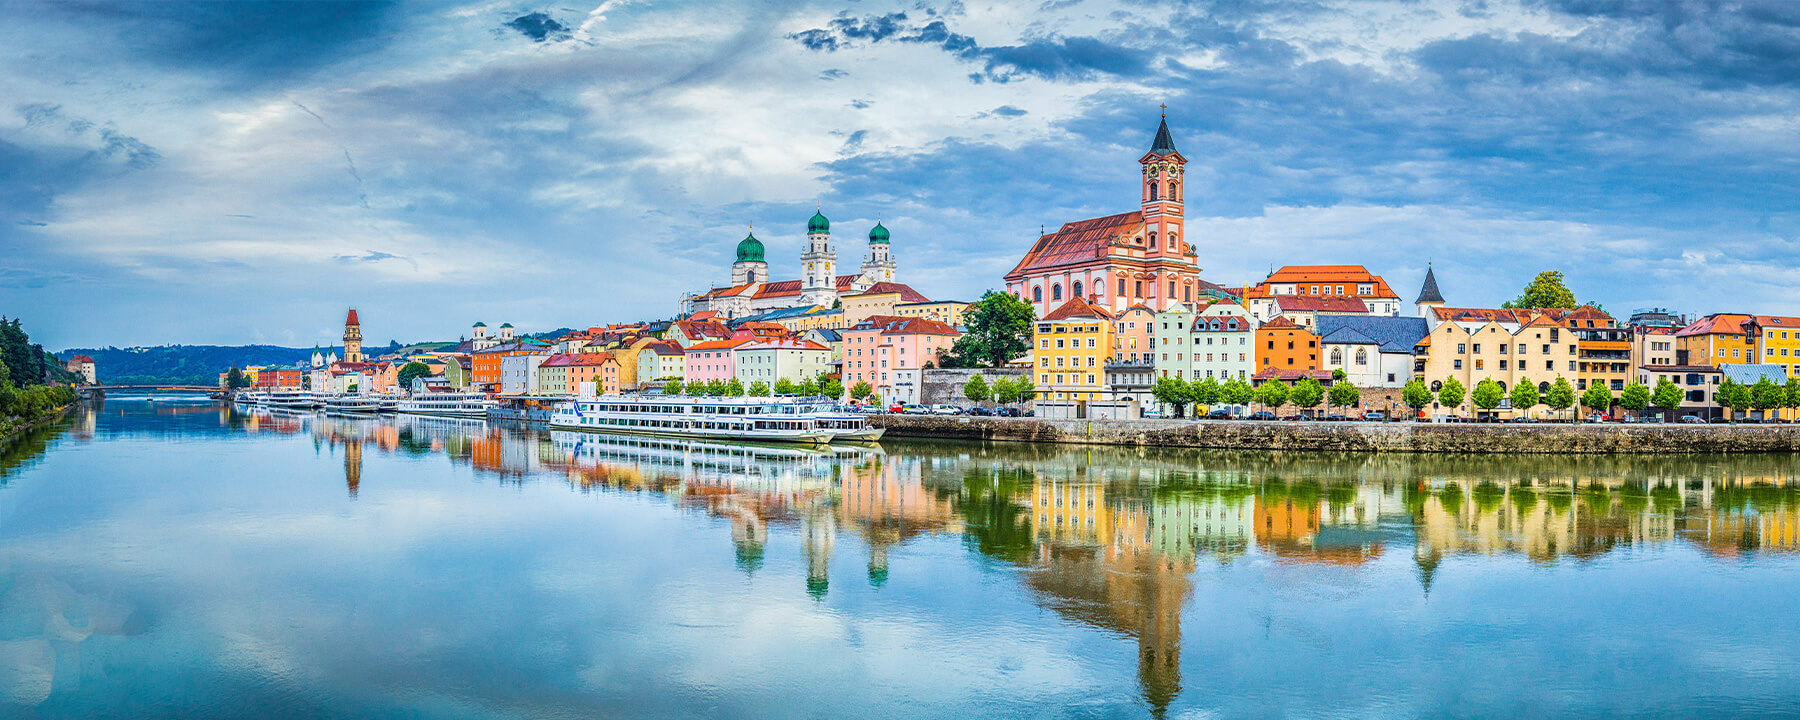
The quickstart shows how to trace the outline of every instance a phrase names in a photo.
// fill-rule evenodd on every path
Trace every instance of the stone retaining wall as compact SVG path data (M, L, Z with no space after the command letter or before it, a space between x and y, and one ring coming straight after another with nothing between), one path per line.
M1066 420L942 416L870 415L870 425L888 428L887 437L1228 449L1513 454L1619 454L1769 452L1800 452L1800 425L1601 425L1579 424L1502 425L1474 424L1277 422L1153 420Z

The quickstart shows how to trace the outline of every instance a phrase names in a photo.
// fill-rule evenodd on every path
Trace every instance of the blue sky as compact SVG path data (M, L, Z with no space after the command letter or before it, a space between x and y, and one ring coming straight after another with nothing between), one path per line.
M371 341L457 338L476 320L541 329L672 315L682 291L726 280L734 244L753 223L780 277L794 277L805 221L817 202L833 220L841 256L854 256L878 214L890 229L903 280L932 296L970 299L996 285L1043 226L1135 208L1137 166L1165 102L1177 144L1189 161L1189 224L1208 280L1251 283L1282 263L1364 263L1411 299L1429 259L1451 304L1489 306L1510 297L1538 269L1563 269L1577 295L1620 313L1639 306L1800 314L1800 4L1789 0L1482 0L1131 2L676 3L591 0L584 4L0 3L0 311L21 317L46 346L265 342L304 346L336 337L345 306L358 306Z

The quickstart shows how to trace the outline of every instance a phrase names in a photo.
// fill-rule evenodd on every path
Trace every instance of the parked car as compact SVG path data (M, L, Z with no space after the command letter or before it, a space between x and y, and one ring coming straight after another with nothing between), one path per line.
M1247 416L1247 420L1271 421L1279 419L1272 413L1267 411L1258 411Z
M1388 418L1385 412L1379 411L1371 411L1363 414L1360 419L1364 421L1386 421Z
M1518 416L1508 419L1506 422L1514 424L1531 424L1539 422L1535 419L1527 416Z
M1163 413L1159 410L1145 410L1141 412L1141 417L1148 419L1157 419L1163 417Z
M1716 417L1709 420L1709 423L1714 424L1726 424L1731 422L1730 418L1722 417Z
M994 410L993 415L997 417L1023 417L1022 412L1019 408L1011 407L1002 407Z
M900 403L894 403L889 405L886 411L891 414L900 414L904 412L906 406Z
M1777 417L1765 417L1761 422L1769 424L1785 424L1790 421Z
M1233 416L1231 412L1227 410L1220 409L1209 412L1205 417L1206 419L1219 420L1231 419Z
M994 415L994 411L981 407L971 407L966 410L965 415L974 416L986 417Z
M1333 413L1334 414L1328 414L1323 417L1323 420L1328 421L1347 421L1348 419L1346 415Z
M1678 422L1684 424L1705 424L1707 420L1695 415L1686 415L1679 418Z
M900 412L905 414L922 415L927 414L931 414L931 407L917 404L905 404Z
M930 406L929 413L935 415L957 415L962 414L962 408L955 405L947 404L939 404Z
M1599 414L1591 414L1586 418L1585 422L1590 423L1594 423L1596 424L1609 422L1609 419L1605 415Z
M1454 414L1444 415L1442 419L1444 423L1461 423L1468 421L1462 416Z

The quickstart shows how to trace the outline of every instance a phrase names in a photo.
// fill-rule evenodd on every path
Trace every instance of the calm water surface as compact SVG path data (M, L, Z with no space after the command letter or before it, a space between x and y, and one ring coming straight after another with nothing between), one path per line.
M887 443L883 449L761 451L421 418L344 419L170 407L119 399L13 442L0 457L0 717L816 718L1080 718L1793 717L1800 714L1800 504L1793 456L1669 458L1466 458L1174 452L999 445Z

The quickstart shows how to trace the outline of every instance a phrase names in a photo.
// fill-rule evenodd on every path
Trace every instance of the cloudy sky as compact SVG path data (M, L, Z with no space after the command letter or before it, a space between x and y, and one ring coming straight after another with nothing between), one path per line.
M1688 311L1800 312L1800 3L1789 0L1222 0L1218 2L839 2L491 4L5 2L0 18L0 312L21 317L46 346L264 342L305 346L337 336L345 306L358 306L370 341L457 338L476 320L541 329L672 315L682 292L726 280L734 245L753 224L781 277L795 277L805 219L821 204L850 263L878 215L892 231L903 280L934 297L971 298L996 285L1042 227L1135 208L1137 166L1165 102L1177 145L1190 161L1189 230L1208 280L1252 282L1283 263L1362 263L1410 298L1430 260L1452 304L1491 305L1510 297L1538 269L1563 269L1577 295L1619 312L1656 303Z

